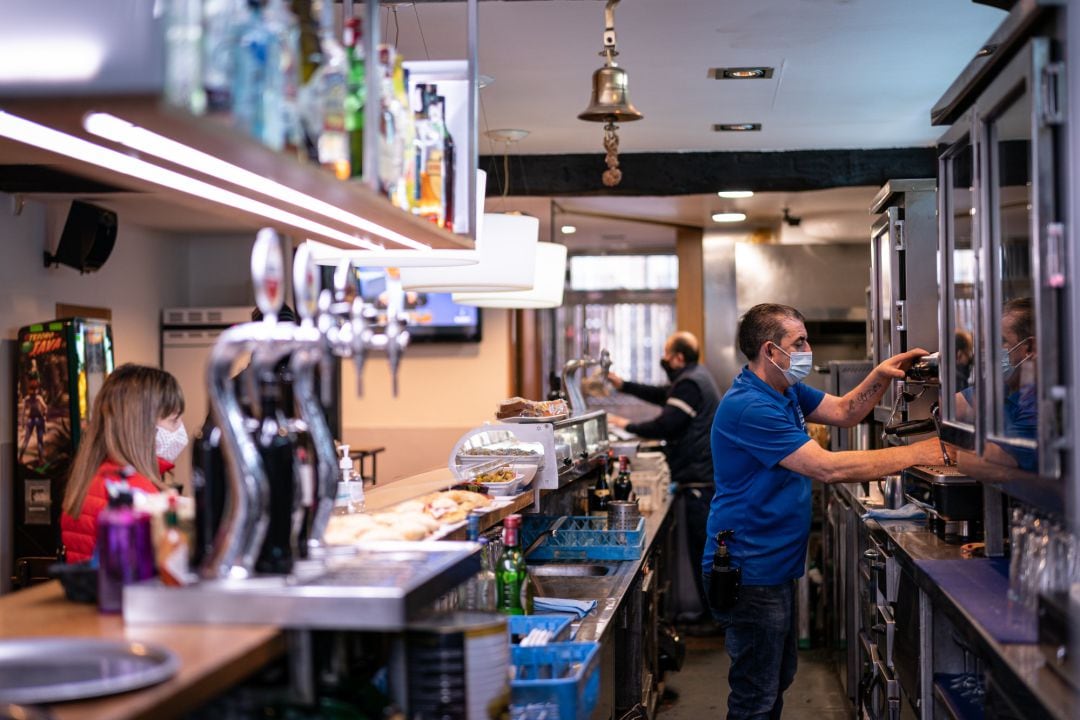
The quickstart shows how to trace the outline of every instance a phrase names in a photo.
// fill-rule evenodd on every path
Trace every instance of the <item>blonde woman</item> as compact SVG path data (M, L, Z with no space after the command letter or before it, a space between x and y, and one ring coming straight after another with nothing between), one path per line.
M184 399L178 383L172 375L160 369L132 364L125 364L115 369L105 380L94 401L89 425L74 460L64 499L61 529L68 562L84 562L93 556L97 538L97 516L107 505L106 480L119 479L123 468L130 465L136 472L128 481L133 490L156 494L166 487L163 478L189 441L180 418L184 408Z

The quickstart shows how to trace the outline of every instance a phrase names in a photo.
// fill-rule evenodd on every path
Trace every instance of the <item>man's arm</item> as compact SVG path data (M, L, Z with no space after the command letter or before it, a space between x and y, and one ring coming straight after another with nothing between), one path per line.
M654 419L644 422L624 425L627 431L644 438L671 440L678 439L684 434L692 419L696 417L698 408L701 404L701 393L693 382L680 382L673 388L671 396L667 398L659 415Z
M628 381L623 381L617 389L621 392L628 394L654 405L664 405L667 397L667 388Z
M942 464L943 460L940 441L936 439L930 439L908 445L874 450L830 452L811 440L780 461L780 465L787 469L825 483L855 482L873 480L913 465L929 465Z
M914 360L928 354L924 349L917 348L904 353L896 355L882 362L855 388L842 397L827 394L815 410L806 417L809 421L842 427L852 427L868 415L883 395L891 380L905 377L907 369Z

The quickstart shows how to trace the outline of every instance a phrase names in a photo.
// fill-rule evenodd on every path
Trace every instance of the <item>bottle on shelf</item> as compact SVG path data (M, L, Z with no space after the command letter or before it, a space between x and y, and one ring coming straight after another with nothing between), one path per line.
M349 140L345 126L345 100L347 93L347 64L345 52L334 31L333 3L328 0L323 0L320 16L320 43L322 62L312 77L313 88L307 94L309 102L303 117L313 127L318 127L317 151L319 163L333 173L339 179L344 180L350 178L349 153Z
M251 136L265 143L268 119L266 113L268 103L265 96L270 92L270 79L274 39L267 25L260 0L248 0L249 13L239 31L232 83L232 113L234 124Z
M611 493L607 477L607 467L605 466L599 472L595 483L590 492L589 515L607 518L608 504L611 498Z
M416 214L440 226L445 222L442 198L443 186L443 163L444 153L440 111L435 100L437 93L437 86L428 84L421 84L416 87L420 109L416 116L417 151L416 164L418 181Z
M364 511L365 505L363 479L354 472L353 460L350 456L350 445L341 444L338 449L340 454L339 463L340 475L333 513L339 515L360 513Z
M238 30L246 25L249 12L247 0L206 0L203 4L202 31L202 83L208 111L212 113L231 113L234 101L233 82L238 48Z
M379 159L378 168L380 192L396 205L398 201L398 196L404 191L398 188L403 183L405 154L402 129L403 112L394 86L397 61L397 51L389 45L380 45L378 68L381 81L379 135Z
M520 543L520 530L522 519L520 515L514 513L503 520L503 548L496 565L497 609L504 614L515 615L526 615L526 598L528 591L528 573Z
M298 94L300 63L300 28L297 16L288 7L285 0L267 0L265 12L267 27L273 38L270 74L268 80L269 91L266 101L278 103L266 109L267 118L265 143L276 150L285 149L295 154L302 143L299 121Z
M463 610L495 612L497 608L497 583L495 573L492 567L488 545L488 539L479 535L479 522L480 514L473 512L468 516L466 534L467 540L480 543L481 568L479 572L460 586L458 607Z
M322 59L322 54L319 44L319 26L312 12L312 0L291 0L292 13L296 16L298 25L298 42L299 52L297 60L298 68L297 103L297 128L299 139L298 153L301 160L318 163L317 142L322 119L313 120L308 116L317 105L317 100L312 98L315 86L313 79ZM321 118L321 114L315 112L315 118Z
M443 148L441 177L442 183L441 203L442 211L440 226L452 231L454 226L455 198L455 145L447 124L446 102L445 97L439 95L436 99L438 122L439 127L441 127Z
M391 200L394 205L411 213L416 205L416 140L415 115L410 105L408 89L408 72L404 67L402 55L396 54L394 59L393 80L393 91L396 98L395 108L397 112L397 127L400 140L401 159L401 179Z
M625 455L619 457L619 471L613 484L612 489L612 496L614 500L623 501L629 501L633 491L630 475L629 458Z
M156 553L158 573L163 584L173 586L181 586L189 583L189 563L190 555L187 537L179 528L177 505L177 495L171 495L168 499L168 507L164 517L165 530Z
M203 114L206 110L206 95L203 85L203 52L202 48L203 28L203 0L173 0L167 4L165 37L166 42L164 94L167 103L197 115Z
M344 35L344 42L346 57L346 85L344 125L348 138L349 160L349 177L361 177L363 170L364 138L366 95L366 68L361 21L357 16L346 20Z

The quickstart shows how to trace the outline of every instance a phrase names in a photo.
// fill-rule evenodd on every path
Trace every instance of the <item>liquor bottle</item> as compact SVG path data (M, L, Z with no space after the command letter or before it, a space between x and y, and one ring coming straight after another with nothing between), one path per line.
M267 132L267 108L272 106L266 95L271 92L270 79L274 39L266 23L266 18L262 12L262 3L258 0L247 0L249 13L246 25L241 29L232 85L232 120L244 132L262 142L266 142Z
M280 385L276 374L271 372L259 379L260 408L262 416L254 438L267 477L269 488L269 520L265 537L254 568L260 573L289 574L297 557L298 525L294 514L300 506L298 495L299 486L295 479L293 450L296 438L289 431L289 423L282 410Z
M318 120L321 125L317 144L319 163L333 172L338 179L344 180L350 178L349 151L349 140L345 125L345 100L347 93L347 63L345 52L334 33L333 4L330 0L323 0L320 28L320 44L322 51L322 62L312 80L317 83Z
M171 495L168 499L168 507L164 517L165 525L165 530L156 553L158 573L163 584L173 586L181 586L187 584L189 571L189 547L187 538L179 529L177 506L177 495Z
M455 145L447 124L446 101L444 96L437 96L437 102L438 110L437 115L441 129L443 149L441 178L442 182L441 204L442 208L442 218L439 225L453 231L455 208Z
M596 482L592 489L590 494L589 515L602 517L606 518L611 493L607 478L607 472L606 468L602 468L598 474Z
M497 584L497 607L500 612L511 615L526 615L524 600L527 588L527 570L523 553L520 544L519 534L522 520L520 515L514 514L505 518L503 533L503 550L497 562L495 571Z
M199 116L206 111L206 96L203 86L202 22L203 8L202 0L171 0L167 5L165 34L166 44L164 95L170 105L187 110Z
M479 536L479 522L480 514L473 512L467 517L466 539L481 544L481 568L479 572L460 586L458 607L463 610L494 612L497 608L497 582L495 574L492 568L487 538Z
M350 177L361 177L363 170L364 138L366 95L366 69L361 20L354 16L346 22L344 37L347 71L347 87L345 99L345 127L349 142L349 159Z
M619 471L612 488L612 496L614 500L625 501L629 501L633 490L630 476L629 459L627 456L619 456Z
M404 68L402 55L398 54L395 59L394 74L394 93L398 100L400 115L398 123L403 155L401 159L403 178L392 201L395 206L411 212L415 209L417 202L416 130L415 121L415 114L410 106L408 89L408 71Z
M398 195L402 192L399 187L403 180L403 165L405 158L401 123L404 114L394 87L394 77L397 61L397 52L389 45L380 45L378 69L381 81L379 135L379 161L378 166L379 188L383 195L396 204Z
M418 201L416 213L427 220L440 225L444 222L442 199L443 147L442 131L437 118L438 109L434 100L436 96L436 86L421 84L416 87L420 103L420 110L416 117L417 149L416 165L418 180Z
M232 111L234 97L232 83L235 73L235 65L238 48L239 30L247 25L249 12L246 0L205 0L203 5L202 82L208 111L214 113L228 113Z
M279 103L267 108L266 145L279 150L283 147L294 155L302 142L299 122L298 99L300 52L300 27L297 17L286 5L284 0L268 0L265 13L267 27L274 39L271 56L272 65L268 83L270 90L264 101Z
M321 128L321 113L316 113L317 120L312 122L308 115L318 104L317 97L313 98L315 86L313 78L321 62L321 50L319 44L319 28L312 11L312 0L291 0L292 13L297 18L299 55L297 59L298 69L297 102L297 129L299 136L298 155L301 160L318 163L317 139Z

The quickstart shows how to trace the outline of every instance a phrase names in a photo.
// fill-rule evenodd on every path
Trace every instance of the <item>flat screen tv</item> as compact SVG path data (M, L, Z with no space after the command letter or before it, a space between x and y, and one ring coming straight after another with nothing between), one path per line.
M409 319L408 328L411 342L481 342L481 315L480 308L453 303L452 294L406 291L406 310ZM387 289L388 272L394 272L383 268L359 268L357 272L361 295L366 300L381 306L380 297Z

